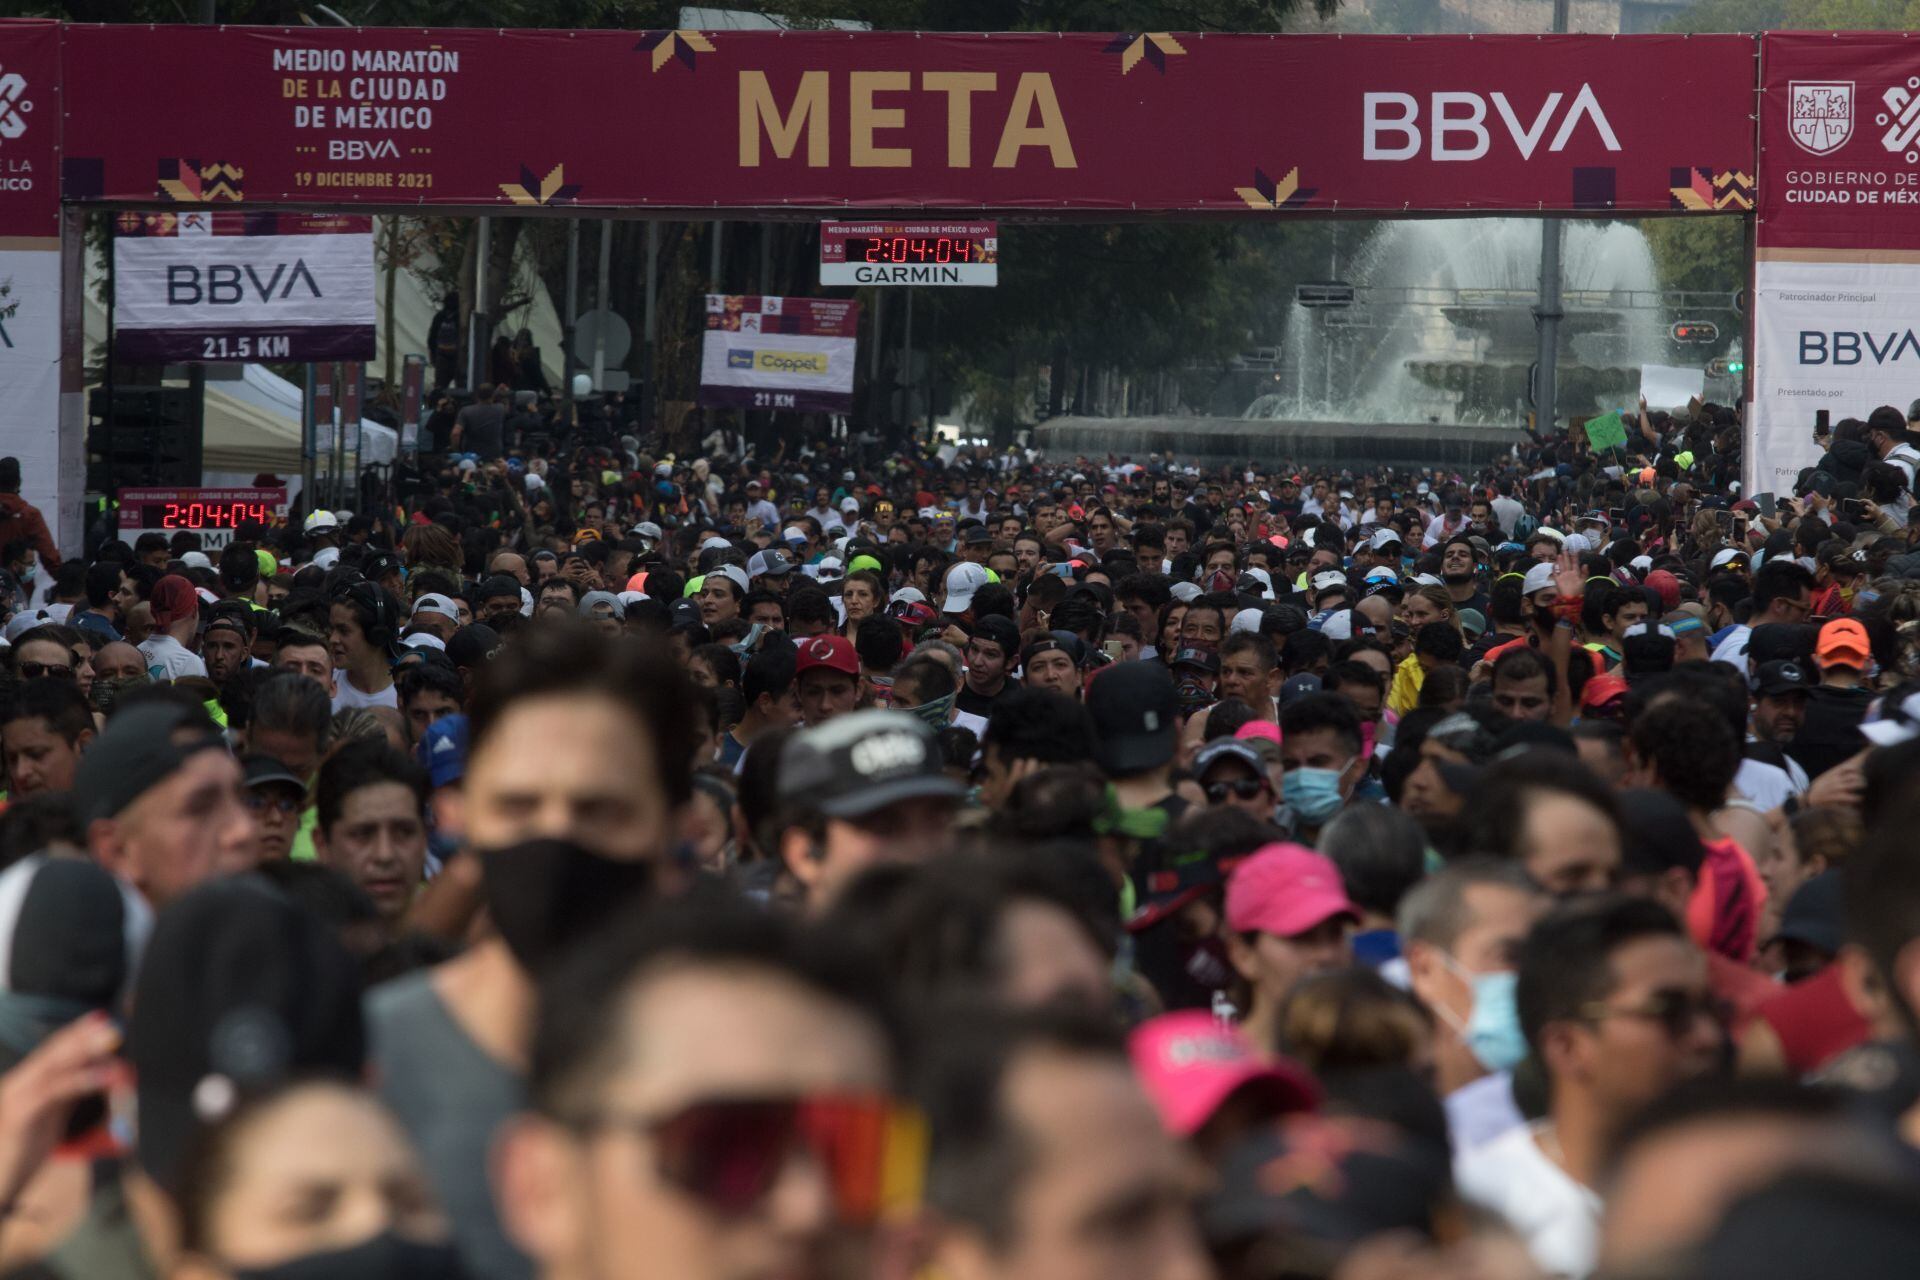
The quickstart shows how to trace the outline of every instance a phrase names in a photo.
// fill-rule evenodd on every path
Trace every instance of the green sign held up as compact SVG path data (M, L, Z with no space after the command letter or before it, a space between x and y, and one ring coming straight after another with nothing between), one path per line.
M1584 425L1590 446L1595 451L1624 446L1627 441L1626 429L1620 413L1613 411L1604 415L1590 419Z

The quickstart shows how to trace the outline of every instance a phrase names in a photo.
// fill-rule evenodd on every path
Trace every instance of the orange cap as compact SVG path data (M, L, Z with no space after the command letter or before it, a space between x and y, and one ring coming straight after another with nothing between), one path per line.
M1824 666L1864 667L1871 656L1870 640L1864 626L1858 621L1851 618L1840 618L1827 622L1820 630L1815 651L1816 660Z

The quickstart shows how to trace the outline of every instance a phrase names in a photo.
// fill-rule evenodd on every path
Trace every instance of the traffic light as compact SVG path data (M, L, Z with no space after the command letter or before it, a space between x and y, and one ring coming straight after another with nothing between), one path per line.
M1744 360L1730 357L1715 357L1706 364L1706 371L1710 377L1738 377L1744 374L1745 368Z
M1670 329L1671 338L1677 343L1690 344L1707 344L1718 340L1719 333L1717 324L1706 321L1680 321L1673 324Z

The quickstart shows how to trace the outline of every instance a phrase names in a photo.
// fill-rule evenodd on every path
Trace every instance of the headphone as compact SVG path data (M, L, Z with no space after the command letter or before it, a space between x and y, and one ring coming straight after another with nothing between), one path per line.
M379 649L391 649L396 637L396 629L391 598L387 593L371 582L360 581L347 588L339 598L354 605L363 615L362 628L369 644ZM365 613L371 613L371 622L365 621Z

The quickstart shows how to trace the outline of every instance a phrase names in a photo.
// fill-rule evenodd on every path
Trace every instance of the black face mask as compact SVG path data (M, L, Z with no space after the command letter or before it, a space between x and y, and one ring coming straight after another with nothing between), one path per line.
M234 1271L235 1280L466 1280L467 1274L452 1244L431 1245L409 1241L388 1232L346 1249L304 1255L270 1267Z
M537 974L568 945L628 905L647 898L654 883L654 867L649 860L612 860L564 840L537 839L479 852L485 898L492 920L512 954L531 973Z

